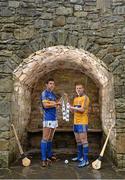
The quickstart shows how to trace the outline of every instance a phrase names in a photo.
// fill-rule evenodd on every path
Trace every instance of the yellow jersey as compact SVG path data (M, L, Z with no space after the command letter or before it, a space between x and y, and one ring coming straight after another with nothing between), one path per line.
M89 103L90 101L87 95L82 95L84 96L79 97L81 96L77 97L74 98L73 106L76 107L80 107L84 108L84 112L74 112L74 124L88 124L88 113Z

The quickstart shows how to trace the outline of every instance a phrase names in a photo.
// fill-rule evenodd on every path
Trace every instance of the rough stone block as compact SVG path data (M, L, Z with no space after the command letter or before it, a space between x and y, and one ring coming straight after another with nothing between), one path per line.
M78 47L81 48L85 48L87 43L87 37L86 36L82 36L78 41Z
M2 32L1 35L1 40L5 40L12 39L14 38L13 34L8 32Z
M10 133L10 131L0 131L0 139L7 139L5 140L9 139ZM0 126L1 128L1 124Z
M53 26L64 26L65 24L65 16L60 16L56 18L53 22Z
M12 56L12 51L6 50L1 50L0 53L0 62L1 60L1 56L4 57L4 56L7 57L5 56L10 57Z
M100 9L104 12L109 8L111 7L111 1L109 0L97 0L97 5L96 5L98 10L99 9Z
M124 155L125 151L125 133L119 133L117 136L117 142L116 140L117 146L116 145L117 153L121 153L122 154L123 153Z
M74 16L79 17L86 17L88 13L83 11L84 12L74 12Z
M56 10L56 14L59 15L72 15L73 11L73 9L71 8L66 7L68 8L65 7L58 7Z
M7 168L9 164L9 152L7 151L0 151L0 167L3 168Z
M117 6L114 10L114 14L118 14L123 15L125 14L125 6Z
M38 28L48 28L52 27L52 21L39 19L35 21L35 27Z
M15 29L14 34L15 38L19 40L28 39L32 38L33 34L34 36L35 30L33 26L26 26L26 27L18 29Z
M12 11L7 7L0 7L0 16L5 17L13 16L12 15Z
M77 4L84 4L84 0L70 0L70 3Z
M7 151L9 148L9 141L4 139L0 139L0 151Z
M67 16L66 21L68 24L73 24L77 22L77 18L75 17L68 17Z
M12 81L12 77L8 76L6 76L2 75L4 76L0 75L0 92L12 92L13 86L12 88L13 82Z
M118 119L118 117L116 123L118 128L120 128L122 132L125 132L125 119Z
M9 116L5 115L4 116L0 116L0 129L3 131L8 131L10 127L9 126L9 120L10 122Z
M0 102L0 114L2 115L6 115L10 114L10 105L11 107L10 102Z
M75 5L74 7L75 11L82 11L82 9L83 9L81 5Z
M18 1L9 1L8 6L9 4L9 8L10 7L16 8L19 7L20 2Z

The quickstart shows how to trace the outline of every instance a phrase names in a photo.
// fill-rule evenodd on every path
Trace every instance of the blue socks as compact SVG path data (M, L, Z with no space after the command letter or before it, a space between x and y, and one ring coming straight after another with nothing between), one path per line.
M82 158L83 154L83 145L79 143L77 143L77 150L78 156L77 154L78 159Z
M87 161L88 161L88 143L84 143L86 144L83 144L83 152L84 160Z
M40 145L41 149L41 158L44 162L47 158L47 141L46 140L42 140L41 143L41 147Z
M53 153L52 152L52 141L47 141L47 152L48 158L52 157Z
M53 153L52 152L52 141L42 140L41 141L41 158L42 160L46 160L47 158L48 156L48 158L52 157Z

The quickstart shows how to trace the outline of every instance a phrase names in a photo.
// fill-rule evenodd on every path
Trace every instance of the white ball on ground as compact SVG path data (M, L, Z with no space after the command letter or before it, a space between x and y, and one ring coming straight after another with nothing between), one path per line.
M64 161L66 165L67 164L70 162L67 160Z

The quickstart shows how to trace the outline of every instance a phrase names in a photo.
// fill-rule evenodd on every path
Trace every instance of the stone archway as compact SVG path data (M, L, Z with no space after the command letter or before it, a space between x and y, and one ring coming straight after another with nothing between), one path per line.
M25 139L26 135L25 129L28 123L30 117L31 107L31 89L35 82L38 81L39 77L43 76L47 73L54 70L59 69L69 69L78 70L85 73L88 76L96 83L99 88L99 93L101 104L101 111L102 129L106 135L111 124L115 122L115 108L114 104L113 81L113 77L108 69L105 64L93 55L88 52L81 49L77 49L72 47L58 46L53 47L45 48L45 49L38 51L27 58L18 66L13 73L14 86L14 90L12 98L12 116L13 122L18 130L18 134ZM112 132L110 139L110 142L112 149L110 150L114 152L115 146L115 128ZM15 151L14 148L14 142L11 151Z

